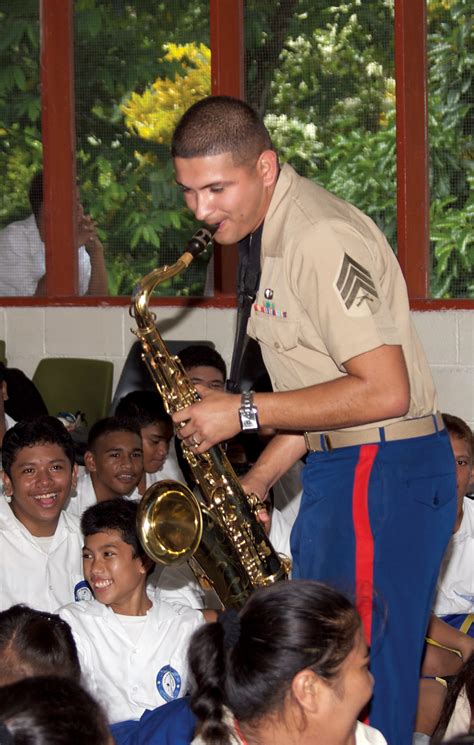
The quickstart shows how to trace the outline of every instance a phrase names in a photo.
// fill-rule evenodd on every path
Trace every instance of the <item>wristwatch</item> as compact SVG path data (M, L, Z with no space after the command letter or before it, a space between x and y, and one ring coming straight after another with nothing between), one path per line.
M258 412L257 408L254 404L253 400L254 392L252 391L241 393L241 405L239 409L240 422L242 431L255 431L259 429Z

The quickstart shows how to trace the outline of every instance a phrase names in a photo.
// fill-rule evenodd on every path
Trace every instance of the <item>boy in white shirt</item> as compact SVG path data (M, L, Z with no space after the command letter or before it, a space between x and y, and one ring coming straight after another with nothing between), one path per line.
M6 432L3 443L3 459L5 496L0 497L0 611L14 604L24 603L39 610L52 612L60 605L73 601L75 597L85 591L81 562L81 534L78 520L64 513L63 507L76 480L77 468L74 462L74 446L70 435L56 417L44 416L18 423Z
M174 430L171 418L166 412L161 396L157 391L145 390L135 390L120 399L115 412L116 416L135 419L139 426L142 440L144 473L138 485L138 495L143 495L148 487L160 480L167 479L183 481L184 477L178 465L174 448L170 451L170 444Z
M79 478L75 495L72 496L65 510L69 513L80 517L87 508L95 503L123 497L133 499L140 499L136 489L143 475L143 452L140 428L134 420L122 417L106 417L93 424L89 433L87 449L84 456L84 461L87 471Z
M138 719L146 709L151 709L184 695L187 689L188 675L186 657L189 640L193 632L204 620L202 612L177 604L169 604L161 599L159 592L147 594L146 580L153 563L146 555L138 539L136 528L137 503L122 499L95 504L83 514L81 524L84 535L83 561L84 573L95 595L95 600L79 602L60 609L59 613L71 626L78 650L84 681L91 691L104 705L111 723L128 719Z

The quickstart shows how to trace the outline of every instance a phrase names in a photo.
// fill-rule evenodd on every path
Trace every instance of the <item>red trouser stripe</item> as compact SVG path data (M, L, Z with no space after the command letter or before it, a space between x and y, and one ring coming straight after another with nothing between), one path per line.
M357 465L355 471L355 476L353 490L353 518L355 537L355 569L356 605L361 617L367 643L370 647L371 637L373 601L374 542L370 522L368 499L368 488L373 465L378 451L378 445L371 444L361 446Z

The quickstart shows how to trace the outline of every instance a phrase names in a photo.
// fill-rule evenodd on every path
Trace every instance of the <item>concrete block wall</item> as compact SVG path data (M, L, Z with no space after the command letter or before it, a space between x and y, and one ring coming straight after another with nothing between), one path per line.
M129 329L134 325L127 308L116 307L30 308L11 307L0 309L0 339L6 340L6 349L9 366L22 368L31 378L40 359L57 356L103 358L114 362L114 387L118 380L129 349L135 338ZM438 390L440 410L462 416L474 429L474 311L451 310L447 311L413 312L413 318L428 357ZM235 324L235 310L211 308L179 308L166 306L156 308L159 329L164 339L188 340L207 339L214 343L228 364L231 358Z

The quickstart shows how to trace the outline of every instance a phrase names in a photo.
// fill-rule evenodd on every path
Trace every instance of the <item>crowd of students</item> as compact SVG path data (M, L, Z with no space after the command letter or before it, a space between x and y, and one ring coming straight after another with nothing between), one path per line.
M32 742L144 743L248 744L321 743L344 745L387 742L381 733L357 721L371 697L373 682L360 618L352 603L338 591L318 582L295 580L255 592L242 611L215 612L217 605L186 569L157 570L139 543L136 526L137 504L145 489L165 475L184 479L176 461L166 469L174 429L157 392L135 391L121 400L114 415L98 422L90 429L83 472L78 474L71 437L57 417L45 416L16 423L6 419L3 446L4 490L0 510L0 743L22 742L26 731L35 733ZM454 532L440 574L421 680L417 742L466 733L472 725L474 708L473 615L474 502L465 496L472 478L473 440L469 427L458 417L444 415L457 465L458 509ZM214 350L194 348L182 355L187 372L196 385L223 387L226 367ZM272 508L261 517L277 549L288 554L290 525Z

